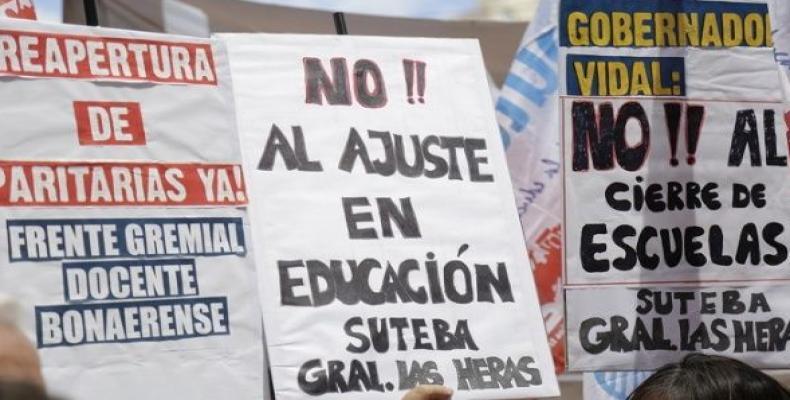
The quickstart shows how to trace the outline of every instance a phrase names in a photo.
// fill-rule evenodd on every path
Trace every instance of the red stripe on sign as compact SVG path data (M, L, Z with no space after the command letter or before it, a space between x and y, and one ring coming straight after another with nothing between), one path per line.
M0 206L224 206L247 205L247 197L240 165L227 164L186 164L94 162L52 162L0 161Z
M146 141L143 125L141 109L139 103L129 102L92 102L76 101L73 103L78 137L80 145L96 145L100 146L119 145L144 145Z
M31 32L0 30L0 75L67 78L101 80L143 81L147 82L216 85L216 74L212 48L209 43L195 43L89 36L67 35L44 32Z

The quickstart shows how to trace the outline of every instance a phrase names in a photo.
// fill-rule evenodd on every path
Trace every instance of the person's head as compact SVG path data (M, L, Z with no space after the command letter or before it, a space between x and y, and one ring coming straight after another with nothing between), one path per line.
M0 381L0 400L50 400L43 388L38 385L26 382L12 381Z
M44 384L39 358L35 348L27 338L17 327L18 306L13 300L5 296L0 295L0 382L8 382L16 384L35 386L43 390Z
M724 357L698 354L691 354L679 362L666 365L658 370L640 385L629 395L628 400L748 400L756 399L775 400L790 400L790 392L781 386L776 380L762 372L742 362Z

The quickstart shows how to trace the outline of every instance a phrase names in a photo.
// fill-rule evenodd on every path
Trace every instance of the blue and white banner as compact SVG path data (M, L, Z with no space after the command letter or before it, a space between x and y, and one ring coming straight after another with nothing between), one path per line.
M557 0L542 0L535 17L529 26L496 103L496 114L505 148L507 159L517 203L518 212L531 259L540 302L556 367L561 371L564 367L564 328L562 316L561 275L561 207L562 191L560 169L560 136L557 114L558 65Z

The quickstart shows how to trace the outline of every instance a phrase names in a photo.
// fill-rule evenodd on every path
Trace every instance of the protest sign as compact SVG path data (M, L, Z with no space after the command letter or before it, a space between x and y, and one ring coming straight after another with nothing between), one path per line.
M35 8L32 0L0 0L0 18L6 17L11 18L15 18L33 20L37 19Z
M0 63L0 97L7 100L0 111L5 133L0 136L0 290L23 303L22 326L39 350L47 386L55 394L77 399L175 399L264 398L262 333L246 208L247 197L241 169L227 58L223 47L206 40L114 30L2 20L0 34L4 54Z
M559 80L558 67L557 0L542 0L535 17L530 23L496 103L496 114L506 151L506 155L517 202L517 208L532 264L541 307L556 368L561 372L564 368L564 331L562 295L562 246L561 241L562 199L560 135L557 115L558 103L557 99Z
M710 325L691 332L685 338L678 322L701 312L689 303L686 316L678 307L650 314L639 301L638 293L662 293L679 286L694 286L687 291L725 293L747 301L756 282L783 286L790 276L786 269L788 240L784 224L790 210L782 199L787 190L788 129L782 95L780 74L774 62L767 5L759 2L657 1L636 2L563 0L560 8L563 83L560 113L563 134L566 226L565 267L567 346L571 370L650 369L694 351L732 355L763 367L781 367L783 345L772 345L768 351L746 346L741 352L724 345L712 345ZM749 330L738 330L735 319L742 318L721 307L711 310L712 319L726 321L731 345L748 338ZM783 317L782 298L778 294L753 322ZM684 346L684 340L699 340L705 344Z
M478 43L466 40L223 34L230 52L245 169L248 180L268 350L276 398L392 399L418 384L441 384L455 389L457 399L486 399L553 396L559 394L527 256L520 229Z

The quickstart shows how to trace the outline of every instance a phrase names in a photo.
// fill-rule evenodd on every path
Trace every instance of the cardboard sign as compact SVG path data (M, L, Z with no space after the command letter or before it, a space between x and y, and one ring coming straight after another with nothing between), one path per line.
M564 85L560 113L563 133L566 225L565 268L567 343L570 368L578 370L651 369L679 359L687 352L706 352L734 356L762 367L788 366L782 345L733 347L735 343L761 333L738 328L733 318L753 320L755 324L783 317L781 288L790 278L787 261L790 237L784 224L790 211L783 198L790 187L787 183L789 122L785 117L779 70L774 63L767 4L711 1L647 2L562 0L560 12ZM768 290L776 294L752 315L734 315L725 307L707 308L701 304L703 293L727 294L747 303L753 292L746 286L779 285ZM670 293L670 304L678 300L671 291L684 286L685 306L668 308L665 297L649 312L645 293ZM702 314L709 314L716 324L683 328ZM718 334L729 337L729 345L715 340Z
M226 35L234 78L245 169L249 184L268 350L276 398L392 399L418 384L442 384L455 389L458 400L555 396L558 390L527 255L519 227L501 141L495 120L478 45L475 41L385 38L272 35Z
M63 25L48 25L4 19L0 21L0 41L6 51L0 66L0 97L7 100L0 111L4 132L0 139L0 290L23 303L23 326L39 350L49 391L68 398L97 399L169 398L174 399L260 398L264 397L262 336L249 229L246 213L247 195L241 168L227 59L223 46L204 40Z

